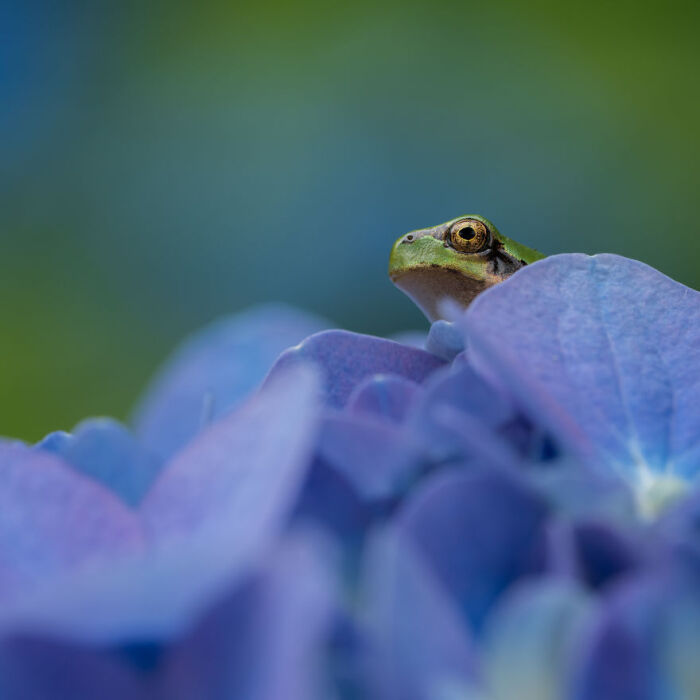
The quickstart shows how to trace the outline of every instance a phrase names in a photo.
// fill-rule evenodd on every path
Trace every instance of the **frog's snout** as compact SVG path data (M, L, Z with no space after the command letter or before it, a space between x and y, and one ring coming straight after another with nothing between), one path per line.
M433 238L439 241L442 241L444 234L441 227L435 227L417 230L414 230L403 235L396 241L393 247L393 251L403 246L409 245L425 238Z
M408 250L407 245L412 243L415 239L414 234L405 234L395 241L391 250L389 262L389 274L391 279L395 281L397 277L402 273L407 262L405 256Z

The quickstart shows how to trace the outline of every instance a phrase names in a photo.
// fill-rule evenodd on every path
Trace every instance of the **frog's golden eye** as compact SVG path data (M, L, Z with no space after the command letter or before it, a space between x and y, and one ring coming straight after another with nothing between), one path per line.
M451 226L449 233L449 242L456 250L466 253L479 253L489 246L491 242L491 235L487 226L482 222L476 219L462 219Z

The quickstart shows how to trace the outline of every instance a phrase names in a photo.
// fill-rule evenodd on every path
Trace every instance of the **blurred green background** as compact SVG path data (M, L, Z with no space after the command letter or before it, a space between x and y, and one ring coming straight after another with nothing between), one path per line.
M700 180L700 51L697 36L698 3L523 3L413 2L368 3L256 2L232 3L123 2L103 3L5 2L0 15L0 434L32 439L96 413L124 418L154 369L183 336L217 316L277 298L329 316L340 327L381 334L424 325L422 317L385 277L388 249L399 233L467 213L483 213L508 235L547 252L615 252L642 259L687 284L700 288L696 194Z

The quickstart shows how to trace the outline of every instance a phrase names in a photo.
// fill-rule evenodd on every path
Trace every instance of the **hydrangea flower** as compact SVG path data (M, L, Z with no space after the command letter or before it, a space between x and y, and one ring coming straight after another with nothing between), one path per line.
M432 325L424 346L328 328L325 321L286 307L263 307L220 322L186 343L166 365L140 402L131 427L104 418L85 421L70 434L53 433L34 446L5 439L0 448L0 698L289 699L337 698L510 700L673 699L700 697L700 607L700 295L640 263L615 256L562 255L536 262L480 296L467 311Z

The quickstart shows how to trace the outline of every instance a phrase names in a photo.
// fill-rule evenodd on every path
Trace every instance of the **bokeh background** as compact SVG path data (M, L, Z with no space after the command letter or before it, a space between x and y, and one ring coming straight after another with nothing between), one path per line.
M279 2L191 3L122 1L109 3L3 2L0 9L0 433L30 439L98 413L125 418L149 376L180 338L216 317L268 300L283 300L328 316L339 326L380 335L426 325L420 315L386 278L388 248L400 233L467 213L483 213L508 235L547 252L616 252L643 260L687 284L700 288L697 190L700 183L700 66L698 3L521 2Z

